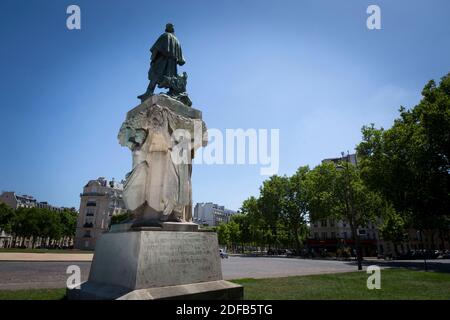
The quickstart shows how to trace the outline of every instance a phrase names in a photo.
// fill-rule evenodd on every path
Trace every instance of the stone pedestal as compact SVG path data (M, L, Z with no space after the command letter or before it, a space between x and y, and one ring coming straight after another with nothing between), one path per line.
M127 232L113 232L104 234L97 243L88 281L82 284L80 289L67 290L68 299L183 299L243 299L243 287L223 280L217 240L217 235L212 232L154 231L129 231Z

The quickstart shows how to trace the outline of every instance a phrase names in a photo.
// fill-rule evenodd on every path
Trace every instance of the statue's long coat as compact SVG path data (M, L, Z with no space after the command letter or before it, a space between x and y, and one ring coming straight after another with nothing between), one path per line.
M159 83L163 76L169 76L167 77L177 76L177 64L183 65L185 61L184 60L180 43L173 33L166 32L160 36L150 50L152 54L152 58L151 65L149 72L148 77L150 81L155 81Z

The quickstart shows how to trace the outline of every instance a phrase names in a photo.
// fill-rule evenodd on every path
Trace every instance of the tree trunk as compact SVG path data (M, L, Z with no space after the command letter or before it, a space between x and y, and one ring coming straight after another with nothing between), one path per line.
M444 234L442 230L439 230L439 234L441 242L442 250L446 249L445 248L445 243Z
M398 250L398 246L397 248L398 244L399 243L393 242L395 256L398 257L399 255Z
M298 232L299 234L299 230L297 229L295 233L295 243L297 255L300 251L301 244L300 242Z
M433 230L431 230L431 241L432 249L434 250L436 249L435 245L435 241L434 237L435 235L435 231Z
M353 240L355 244L356 252L356 256L358 268L358 270L362 270L362 256L360 240L358 233L357 235L357 230L353 224L352 222L350 226L352 231Z

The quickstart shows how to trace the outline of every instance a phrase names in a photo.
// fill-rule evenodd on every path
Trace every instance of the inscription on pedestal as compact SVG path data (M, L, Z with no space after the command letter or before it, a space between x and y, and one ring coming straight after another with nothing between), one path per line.
M143 288L161 285L161 283L181 284L218 280L222 279L220 260L218 256L218 246L215 240L216 238L208 234L201 233L179 232L161 232L157 233L142 233L142 243L146 243L146 248L139 260L137 283L137 288ZM151 270L151 276L146 274Z
M136 232L111 233L103 235L98 242L89 280L98 283L108 283L132 289L138 289L222 280L221 262L218 252L217 234L206 232L181 232L159 231L140 231Z

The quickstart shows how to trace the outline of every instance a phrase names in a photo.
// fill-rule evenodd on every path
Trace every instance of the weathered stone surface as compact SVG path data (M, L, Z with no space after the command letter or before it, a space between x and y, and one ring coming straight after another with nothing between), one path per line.
M104 234L97 245L89 277L89 281L125 287L131 289L139 289L153 287L168 286L218 280L222 280L221 264L218 250L217 235L213 233L194 232L146 231L137 231L135 232L111 233Z
M168 108L175 113L188 118L197 119L202 119L202 113L201 111L191 107L189 107L179 101L175 100L164 94L157 94L159 95L154 95L150 97L142 103L128 112L127 115L127 119L132 118L137 114L141 112L147 108L155 104L163 106Z
M133 159L133 169L127 176L123 193L125 205L134 214L134 226L151 226L158 222L166 221L181 222L192 222L192 191L191 182L192 160L195 155L195 150L207 144L206 125L201 119L201 112L185 105L169 97L162 95L155 95L148 99L140 105L128 112L127 117L121 128L118 136L120 144L131 148Z
M202 231L211 231L204 229L199 229L199 225L195 223L188 222L182 223L184 222L164 222L157 226L147 226L137 227L131 222L129 223L125 223L115 224L111 226L110 232L114 232L137 231L183 231L187 232Z
M212 232L154 231L131 231L127 232L113 232L104 234L97 244L88 280L81 286L81 290L68 290L68 299L163 299L179 297L183 299L206 299L223 298L238 299L242 298L242 290L239 286L223 281L221 265L218 249L217 234Z
M140 227L132 226L131 230L140 231L178 231L191 232L195 232L199 230L199 225L195 223L181 222L164 222L158 227L144 226Z
M206 282L165 287L159 287L135 290L130 291L124 288L99 284L90 282L86 282L81 285L81 290L67 290L67 295L70 300L157 300L161 299L168 300L243 300L243 287L228 281L220 280L216 281Z

